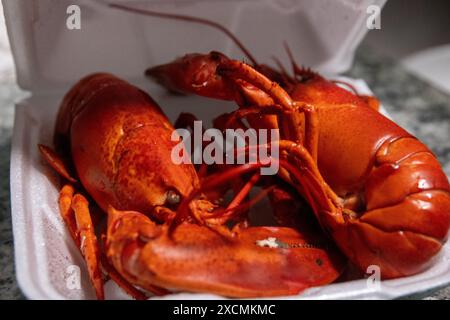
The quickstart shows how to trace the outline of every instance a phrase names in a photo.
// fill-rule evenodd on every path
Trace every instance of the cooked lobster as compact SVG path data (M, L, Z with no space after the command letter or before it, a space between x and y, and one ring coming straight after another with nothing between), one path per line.
M287 158L291 157L297 167L306 167L310 172L301 178L281 172L285 180L291 183L308 200L322 226L351 261L365 271L370 265L379 265L383 278L392 278L415 274L425 269L440 250L447 237L450 224L450 189L448 180L437 159L423 143L375 110L376 101L349 91L313 72L300 68L293 62L293 77L281 71L276 74L274 69L253 67L215 52L208 54L190 54L165 65L150 68L146 73L171 90L236 101L241 108L228 116L228 124L247 116L248 123L261 127L280 127L282 134L280 144ZM307 152L300 150L302 145L306 146ZM278 82L270 80L274 75ZM267 116L271 108L273 115Z
M323 240L319 233L302 230L306 208L294 206L300 195L309 205L322 228L349 259L363 271L375 264L385 279L417 274L431 264L446 240L450 223L450 185L437 159L425 145L377 111L378 99L349 91L313 72L297 66L290 53L293 69L292 76L280 65L279 70L259 63L243 48L253 65L242 63L217 52L187 55L171 63L148 69L147 74L171 90L235 101L240 109L216 119L215 126L221 129L244 126L243 117L252 128L279 128L282 134L277 143L281 151L279 176L294 188L297 194L288 193L286 187L267 188L277 221L290 227L248 227L246 218L229 230L226 223L238 216L243 207L241 203L259 177L254 174L225 209L218 208L207 189L223 190L218 185L233 178L243 179L262 165L246 165L221 171L205 178L190 164L174 165L170 159L172 126L154 101L146 94L127 83L108 74L96 74L81 80L65 97L58 116L55 134L57 153L45 146L40 146L41 153L66 182L60 193L60 210L71 234L85 258L98 298L104 298L101 267L125 290L138 299L146 297L134 285L160 295L168 290L203 291L235 297L262 296L294 294L310 286L325 284L335 280L342 270L342 260L330 245L316 247L310 244ZM108 216L104 248L99 247L89 210L89 196ZM124 8L130 11L177 19L181 16ZM185 20L209 24L231 34L216 23L184 16ZM276 248L261 247L261 240L276 239Z
M379 103L376 98L359 94L350 86L350 91L338 85L340 81L330 81L310 70L299 67L295 62L292 54L286 45L292 66L291 76L277 60L278 69L259 63L231 32L215 22L200 18L133 8L113 3L112 7L131 12L155 17L182 20L209 26L220 30L230 37L242 50L253 65L230 59L219 51L206 54L188 54L169 63L148 69L146 74L173 92L201 95L207 97L235 101L240 108L233 113L221 116L215 123L218 128L225 128L245 118L253 128L281 128L280 148L293 167L288 174L283 167L279 175L296 188L299 193L308 201L322 227L351 261L365 272L370 265L378 265L383 278L395 278L419 273L430 265L446 241L450 224L450 188L448 180L435 156L423 143L377 111Z
M81 80L66 94L60 107L56 122L54 140L56 151L44 145L39 146L41 153L48 162L63 178L65 182L59 197L60 212L72 237L79 247L87 263L89 274L98 299L104 298L102 269L125 290L135 298L147 298L136 286L159 295L173 291L208 292L233 297L268 296L295 294L308 287L330 283L338 277L343 268L343 260L338 251L329 243L319 247L310 243L324 243L320 233L315 233L308 229L305 233L290 227L250 227L245 223L237 223L231 231L226 225L235 213L248 206L242 202L248 193L248 185L244 186L227 208L220 208L204 195L207 190L216 188L224 182L259 169L260 164L241 166L200 178L192 164L174 164L171 158L171 150L178 143L171 140L174 128L153 99L145 93L132 85L109 74L93 74ZM107 214L106 234L102 235L103 247L97 239L91 214L94 204ZM270 199L274 203L296 200L280 192ZM278 247L259 245L269 238L277 239ZM191 218L181 220L176 217L186 211Z

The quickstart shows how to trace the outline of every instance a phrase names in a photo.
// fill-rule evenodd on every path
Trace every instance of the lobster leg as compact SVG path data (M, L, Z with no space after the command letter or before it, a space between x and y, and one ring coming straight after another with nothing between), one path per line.
M86 198L80 194L77 194L73 197L71 206L74 212L76 222L79 236L80 245L80 249L85 259L91 281L95 289L97 298L100 300L104 300L104 295L103 280L100 268L100 258L99 247L92 223L89 211L88 202Z
M300 144L296 144L289 141L283 140L279 142L280 148L289 154L293 155L294 161L298 161L298 167L303 167L306 165L310 169L307 175L311 175L310 179L316 181L315 187L309 187L309 189L322 189L326 198L330 198L336 206L340 201L336 195L326 183L323 179L318 169L313 156ZM258 114L258 107L252 107L254 108L239 109L229 114L222 116L222 122L225 123L225 128L235 126L241 118L249 115ZM274 113L282 112L275 106L273 107L262 107L263 112ZM281 167L279 174L283 179L292 182L288 175L286 173L285 168ZM329 210L334 207L331 204L326 207ZM260 146L256 146L257 149L265 146L261 145ZM302 194L309 190L302 190ZM317 140L313 143L317 146ZM310 200L316 202L313 197ZM222 128L224 124L220 124Z
M227 207L227 209L231 209L237 207L248 195L252 187L256 184L260 177L260 173L256 172L251 178L237 194Z
M231 60L225 56L216 52L204 55L198 54L187 55L171 63L154 67L148 70L146 74L152 77L165 87L177 92L191 93L214 98L235 101L242 109L252 106L265 107L278 105L291 115L281 118L283 123L281 127L282 131L286 133L284 138L306 146L315 161L317 160L318 138L318 116L314 107L306 103L293 101L289 94L276 82L271 80L247 64L235 60ZM267 115L262 118L255 115L249 115L249 121L254 128L278 128L278 122L276 117Z
M89 211L87 199L80 194L74 194L74 186L67 184L60 190L59 203L60 213L69 230L72 238L81 252L86 262L90 278L95 290L98 299L103 300L104 296L103 280L100 268L99 249L97 239L93 227L91 217ZM50 148L43 145L39 145L39 149L41 153L50 165L63 177L72 182L77 182L70 175L66 165L59 155Z
M285 151L289 159L272 159L272 161L279 161L280 167L290 174L287 177L281 173L280 176L295 187L308 200L317 216L321 212L335 212L340 200L329 187L323 179L317 167L308 151L301 145L296 144L290 141L280 140L279 145L280 151ZM203 181L200 188L191 192L188 196L184 198L179 207L177 212L177 216L172 226L174 228L182 222L190 214L200 223L207 221L210 218L217 218L218 213L205 211L189 210L189 203L199 195L212 187L216 187L221 184L245 173L257 170L264 165L258 162L253 164L243 165L209 177ZM233 216L229 209L221 212L224 217L228 217ZM256 148L267 148L269 145L260 145ZM245 151L254 148L248 147ZM251 186L254 181L249 181ZM251 180L256 179L255 175ZM238 150L240 153L244 150Z
M278 104L273 106L250 106L242 109L238 109L225 116L228 116L223 120L225 120L224 125L221 125L222 128L228 128L232 127L239 126L241 118L252 116L271 115L279 115L283 114L283 110Z
M79 194L75 194L75 187L71 184L65 184L60 190L58 203L60 214L74 242L86 261L88 267L89 275L95 289L97 298L104 299L103 279L101 274L100 265L112 280L127 293L137 300L147 299L144 293L135 288L120 275L99 252L99 246L92 225L92 219L89 211L87 199L83 196ZM69 173L67 166L58 154L49 147L43 145L39 145L39 149L44 158L51 167L66 179L72 182L78 181ZM167 294L166 290L160 288L154 287L151 292L157 295Z
M69 184L64 185L59 194L59 204L60 214L64 221L74 242L75 242L78 248L80 248L80 241L78 233L77 226L74 214L72 207L72 201L74 193L74 187Z
M82 196L78 194L74 196L74 188L70 185L65 185L60 192L59 206L61 214L69 230L71 236L85 258L87 263L90 277L96 291L97 299L104 299L103 286L103 280L100 273L99 264L99 258L102 267L111 279L119 285L124 291L137 300L143 300L147 299L146 295L135 288L122 277L109 263L104 255L99 252L96 238L92 228L87 228L78 230L77 224L83 224L88 226L91 224L86 199ZM167 294L166 291L157 290L157 293ZM83 237L91 240L82 242ZM79 218L76 219L77 213Z
M74 183L78 180L74 179L67 168L67 166L59 155L53 150L51 148L41 144L39 144L38 147L41 153L41 154L50 166L59 174L66 179L72 183Z
M290 141L280 141L280 149L286 151L290 156L290 161L280 160L280 164L286 168L291 175L291 179L287 182L296 187L299 192L305 196L308 202L313 208L315 214L317 215L321 212L326 212L333 213L340 206L341 200L328 185L323 178L317 166L308 152L303 146L295 144ZM297 168L303 168L300 170Z
M234 60L228 60L220 64L217 69L217 73L225 77L227 77L236 81L243 80L258 88L268 94L275 102L286 110L292 112L291 116L285 119L288 129L291 134L286 138L294 141L298 143L302 143L302 133L299 125L302 121L300 116L304 113L305 119L305 133L304 144L312 156L315 162L317 162L318 138L319 131L318 128L318 116L314 107L305 103L293 101L286 91L279 86L276 82L272 81L248 65L244 63Z
M218 217L213 219L214 223L219 225L223 225L232 220L238 222L238 224L243 224L247 225L248 219L248 210L250 207L252 202L254 203L258 201L256 197L247 203L242 204L245 199L248 198L250 191L258 181L260 177L260 173L256 172L242 187L239 191L235 191L235 196L224 211L221 213L214 212L213 215ZM212 220L212 219L208 219L208 223Z

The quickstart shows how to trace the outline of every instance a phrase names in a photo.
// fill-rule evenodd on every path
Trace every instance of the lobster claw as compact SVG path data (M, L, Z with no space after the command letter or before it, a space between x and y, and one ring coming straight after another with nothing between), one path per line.
M146 70L145 75L154 79L163 86L172 92L184 94L194 94L219 99L230 100L234 100L236 95L236 91L231 83L216 73L217 67L224 62L229 60L224 54L213 51L207 54L187 54L171 62L153 67Z
M344 263L339 253L331 248L323 248L309 242L304 236L294 229L285 227L250 227L237 231L235 236L231 238L222 236L207 227L185 222L178 226L169 236L168 225L157 225L144 215L133 211L120 211L110 208L108 221L107 254L114 267L132 283L145 289L156 285L176 291L206 292L233 297L247 297L293 295L309 287L327 284L335 280L341 273Z

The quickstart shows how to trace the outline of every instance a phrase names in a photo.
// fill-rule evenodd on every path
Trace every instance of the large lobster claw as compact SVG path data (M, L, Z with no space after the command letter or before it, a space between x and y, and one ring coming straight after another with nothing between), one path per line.
M338 277L343 267L343 261L339 253L328 248L312 243L295 229L283 227L251 227L236 231L236 235L231 238L221 235L207 227L185 222L180 225L170 235L168 225L157 225L144 215L134 211L120 211L110 208L108 216L107 254L111 262L120 273L127 276L128 281L143 288L156 285L177 291L206 292L233 297L246 297L291 295L296 294L308 287L330 283Z

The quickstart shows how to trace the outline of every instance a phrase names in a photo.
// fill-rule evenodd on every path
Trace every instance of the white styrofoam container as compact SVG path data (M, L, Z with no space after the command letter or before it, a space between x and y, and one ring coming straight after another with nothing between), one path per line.
M192 111L205 121L234 108L234 104L198 97L173 97L143 77L143 71L149 66L168 61L187 52L203 52L218 50L239 59L243 57L234 44L216 30L186 23L139 16L109 8L99 1L49 0L3 0L6 22L16 65L18 83L24 89L31 91L31 96L17 104L11 154L11 197L17 279L26 297L34 299L90 299L94 296L82 258L72 242L58 213L57 200L56 175L41 160L36 145L40 143L50 144L56 111L67 88L84 75L98 71L109 71L129 80L151 93L173 121L180 111ZM370 4L383 5L385 0L208 0L174 0L162 2L149 0L141 2L121 1L135 7L146 7L163 11L182 13L213 19L227 26L247 45L260 61L270 61L273 54L287 62L282 42L286 39L300 62L332 76L348 69L352 61L354 50L365 33L366 8ZM298 296L284 297L288 299L311 298L321 299L362 298L393 298L445 285L450 279L450 249L448 243L432 268L416 276L382 282L380 289L368 286L364 279L309 289ZM67 30L66 25L66 9L71 3L81 6L81 30ZM110 281L106 285L106 298L129 298ZM164 298L182 298L205 299L222 297L205 294L176 294ZM76 289L67 284L77 275L72 266L79 266L81 273L81 287ZM347 79L362 93L370 91L362 80Z

